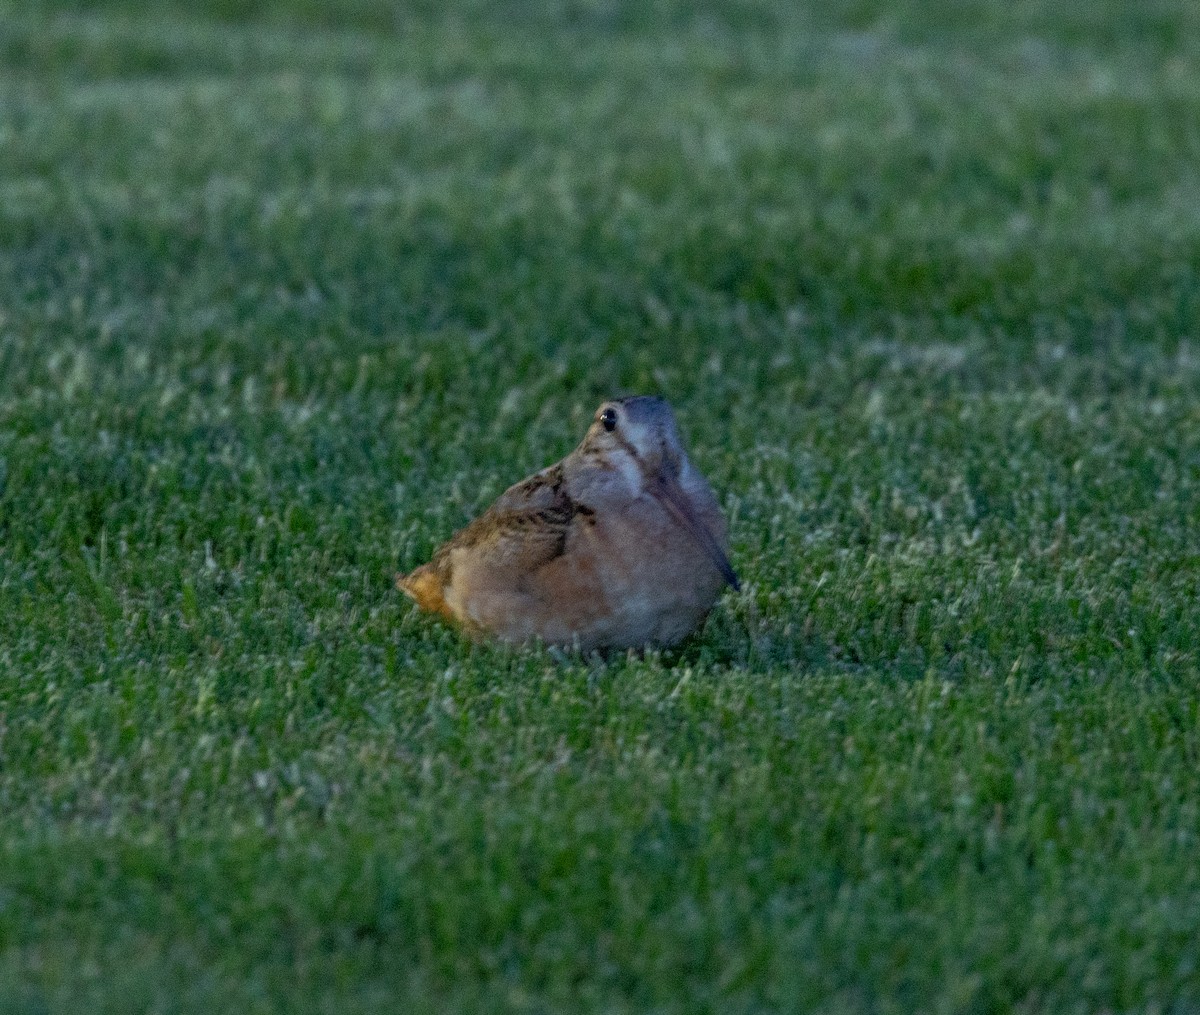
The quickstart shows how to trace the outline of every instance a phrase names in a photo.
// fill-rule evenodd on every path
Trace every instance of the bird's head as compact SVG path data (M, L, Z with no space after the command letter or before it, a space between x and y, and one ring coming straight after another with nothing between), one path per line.
M653 496L671 516L690 533L705 550L715 566L734 589L739 587L739 580L718 540L698 517L682 485L682 474L690 465L670 406L664 399L653 396L634 396L606 401L600 405L579 449L580 454L619 472L630 489Z

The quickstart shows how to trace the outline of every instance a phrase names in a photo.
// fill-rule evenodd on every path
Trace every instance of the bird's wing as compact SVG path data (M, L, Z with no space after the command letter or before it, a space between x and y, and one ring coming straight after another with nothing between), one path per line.
M589 511L572 499L566 491L561 464L548 468L511 487L484 513L456 535L438 551L431 563L449 584L455 580L454 570L466 568L473 572L474 582L489 584L502 577L506 583L519 582L564 552L570 528L579 515Z

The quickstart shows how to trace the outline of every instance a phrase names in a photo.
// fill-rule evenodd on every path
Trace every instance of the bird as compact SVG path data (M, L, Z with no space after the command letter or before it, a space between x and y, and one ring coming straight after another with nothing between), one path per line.
M741 588L730 561L727 526L710 485L687 455L670 405L661 397L640 395L608 400L600 405L580 445L562 460L511 486L482 514L437 549L430 561L397 578L397 586L421 608L458 624L469 636L519 643L539 641L549 646L585 652L669 647L683 640L701 624L726 586Z

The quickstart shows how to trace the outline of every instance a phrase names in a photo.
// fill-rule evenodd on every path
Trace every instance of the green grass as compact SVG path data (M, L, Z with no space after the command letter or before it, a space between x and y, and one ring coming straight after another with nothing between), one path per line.
M326 3L0 4L0 1012L530 1011L1197 1011L1200 992L1200 10L1193 2L768 2ZM678 653L602 661L470 644L411 609L391 583L506 486L573 447L601 397L633 391L666 394L733 521L733 558L746 583Z

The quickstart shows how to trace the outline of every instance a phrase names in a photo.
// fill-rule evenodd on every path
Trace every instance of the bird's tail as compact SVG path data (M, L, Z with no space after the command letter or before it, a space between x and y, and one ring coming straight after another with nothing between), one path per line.
M443 582L436 569L430 564L425 564L406 575L396 575L396 586L412 599L420 609L452 618L452 613L445 599Z

